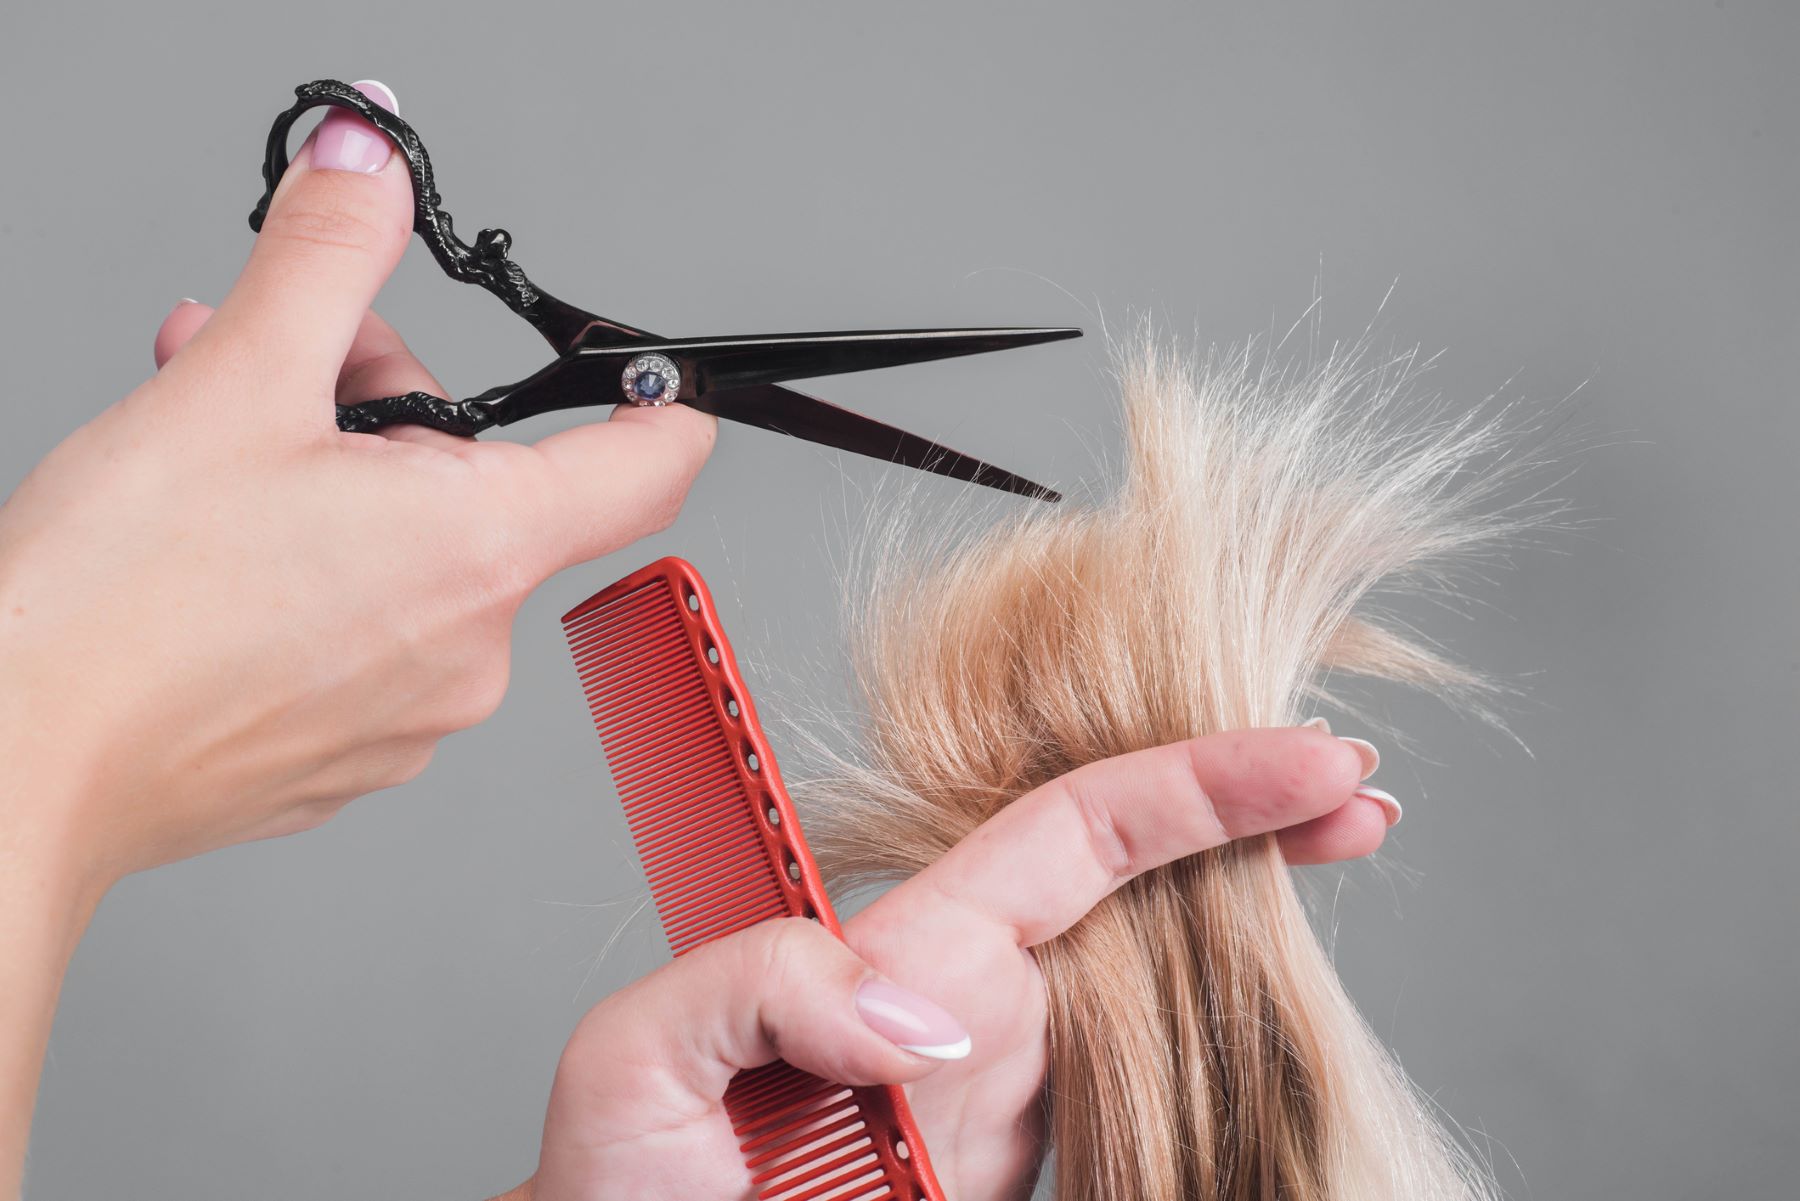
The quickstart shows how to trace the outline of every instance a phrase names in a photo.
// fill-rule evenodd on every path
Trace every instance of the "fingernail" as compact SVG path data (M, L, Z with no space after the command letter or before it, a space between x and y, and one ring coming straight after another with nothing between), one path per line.
M1395 826L1401 821L1403 813L1401 804L1395 797L1383 790L1366 785L1357 789L1353 795L1374 801L1382 807L1386 816L1387 825L1391 828Z
M861 1017L870 1028L902 1049L917 1055L940 1060L959 1060L968 1056L972 1048L972 1038L956 1019L931 1001L887 981L871 980L861 985L854 1001Z
M202 302L190 297L182 297L178 299L178 304L197 304Z
M1322 716L1316 716L1301 724L1301 728L1309 728L1319 730L1325 733L1329 734L1331 730L1327 719Z
M366 121L347 110L334 108L321 123L314 136L311 160L312 167L329 170L340 170L369 174L382 170L390 157L391 145L387 138ZM398 113L397 100L392 91L379 81L363 80L352 85L370 100L391 112Z
M1373 744L1360 738L1340 736L1340 740L1355 749L1362 761L1362 772L1358 779L1365 780L1374 774L1380 763L1379 752Z

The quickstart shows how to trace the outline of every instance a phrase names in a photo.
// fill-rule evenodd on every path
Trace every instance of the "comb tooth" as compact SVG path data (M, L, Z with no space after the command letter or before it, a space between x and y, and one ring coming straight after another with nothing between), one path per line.
M717 797L702 794L683 806L677 822L671 822L662 835L653 843L649 843L640 850L640 859L647 870L661 870L667 861L696 857L729 840L733 845L741 846L744 823L740 821L723 821L707 807L715 802ZM761 855L760 848L752 853Z
M599 593L563 619L571 651L664 932L676 955L774 917L815 916L835 932L835 919L816 885L811 859L703 585L686 564L666 559ZM896 1145L913 1127L899 1088L846 1088L777 1062L736 1076L724 1101L760 1201L944 1201L913 1133L903 1153ZM726 718L721 697L737 697L740 713ZM788 879L788 859L802 865L798 880ZM745 760L752 747L760 760L755 772ZM779 813L779 829L763 816L769 808Z
M700 926L711 926L724 918L748 914L759 908L766 910L770 893L777 891L763 888L759 878L722 877L716 892L705 895L702 899L668 907L664 921L671 933L684 933ZM727 866L737 868L754 866L755 860L740 857ZM697 887L708 881L695 881Z
M668 727L654 735L642 735L630 740L616 739L622 765L614 771L615 786L635 794L632 807L663 804L664 799L712 786L736 789L735 764L728 748L721 743L681 751L681 740L705 736L709 727L709 714L672 713ZM640 756L647 762L636 766L625 756Z
M614 770L615 785L634 794L633 804L642 804L660 797L691 782L703 785L709 781L734 790L738 788L735 759L722 741L692 747L678 758L670 753L660 766L635 766L624 760L625 750L620 750L621 766ZM669 737L703 738L711 720L710 716L703 719L685 718L671 722ZM630 742L645 752L654 752L659 748L680 749L664 741L642 736Z
M804 1104L822 1088L831 1087L825 1082L779 1061L766 1067L743 1073L733 1081L729 1095L732 1111L742 1119L733 1129L747 1148L753 1145L752 1131L790 1111L795 1106Z
M741 1140L741 1147L747 1155L762 1151L772 1145L785 1144L792 1133L818 1121L822 1112L849 1099L850 1090L806 1074L797 1073L801 1087L791 1094L781 1096L777 1103L765 1105L757 1110L753 1123L740 1124L737 1130Z
M848 1188L837 1197L859 1201L894 1195L881 1170L855 1092L823 1081L779 1063L739 1077L728 1096L728 1108L741 1119L733 1126L741 1141L759 1196L790 1201L822 1196ZM798 1193L793 1191L811 1183L817 1186Z
M852 1137L847 1150L829 1142L803 1142L792 1148L789 1160L776 1169L753 1177L752 1185L766 1192L792 1198L816 1196L844 1183L844 1177L864 1171L877 1162L871 1152L872 1141L859 1126Z
M814 1183L816 1176L812 1173L775 1182L764 1195L782 1201L814 1201L827 1198L831 1201L844 1201L848 1197L868 1196L851 1190L857 1185L881 1184L879 1164L875 1156L865 1151L862 1155L850 1158L849 1162L832 1164L832 1177ZM877 1191L874 1196L885 1195Z
M697 916L690 921L678 923L672 941L678 940L683 950L699 945L767 920L766 915L770 902L766 893L759 892L742 897L732 902L731 907Z
M690 872L676 866L667 871L695 896L670 905L665 909L671 920L690 919L717 912L740 897L760 892L767 873L763 871L763 857L753 850L738 848Z
M633 811L654 808L658 815L655 839L658 844L676 831L663 824L664 814L678 821L684 817L709 813L716 818L727 816L748 818L748 814L724 813L726 799L735 800L737 789L730 756L721 750L702 759L672 762L667 774L646 777L641 773L627 772L614 777L615 786L625 789L656 789L653 794L642 798L629 808Z
M848 1090L836 1089L833 1096L809 1112L803 1112L783 1126L761 1133L759 1137L743 1144L742 1149L749 1158L746 1163L754 1169L773 1162L778 1163L790 1156L799 1137L816 1139L821 1135L830 1134L843 1125L847 1118L857 1131L863 1128ZM844 1106L829 1113L820 1112L833 1100ZM759 1178L765 1179L780 1175L783 1170L763 1173Z

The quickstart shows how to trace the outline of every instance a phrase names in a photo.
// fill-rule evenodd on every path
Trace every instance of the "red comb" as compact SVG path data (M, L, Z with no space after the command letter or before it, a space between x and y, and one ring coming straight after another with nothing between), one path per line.
M667 557L607 587L563 617L564 628L663 927L676 956L765 920L797 916L815 919L840 938L841 932L703 580L690 563ZM898 1086L849 1087L831 1083L779 1061L737 1075L724 1100L760 1201L944 1201L904 1094Z

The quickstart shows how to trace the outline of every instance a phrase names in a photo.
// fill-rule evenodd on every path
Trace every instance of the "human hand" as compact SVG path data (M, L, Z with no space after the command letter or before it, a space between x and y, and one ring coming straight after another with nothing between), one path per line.
M595 1201L749 1197L750 1179L720 1101L734 1073L778 1059L846 1085L905 1082L940 1182L955 1201L1012 1201L1030 1193L1042 1156L1041 1095L1045 1083L1047 999L1032 948L1066 931L1109 894L1140 873L1238 838L1275 832L1290 862L1314 864L1373 852L1399 813L1391 796L1360 784L1377 766L1373 747L1315 728L1237 730L1084 766L1016 801L925 871L897 886L845 924L845 944L806 920L765 923L690 953L600 1003L582 1020L564 1053L552 1092L537 1175L508 1198L518 1201Z
M246 269L218 310L183 302L156 335L157 375L72 435L34 470L0 511L0 760L27 779L0 779L10 825L47 828L102 888L120 874L222 845L302 829L321 822L350 798L415 776L443 735L483 720L497 705L506 684L511 619L526 594L560 568L609 552L670 523L712 443L713 420L684 406L618 409L611 421L558 433L532 445L467 440L413 426L374 435L338 432L333 406L417 389L447 394L370 306L411 236L411 182L403 159L361 119L334 110L285 173ZM384 87L364 86L371 98L392 102Z

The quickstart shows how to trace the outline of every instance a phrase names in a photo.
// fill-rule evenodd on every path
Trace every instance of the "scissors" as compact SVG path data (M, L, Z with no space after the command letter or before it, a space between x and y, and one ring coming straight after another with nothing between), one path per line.
M913 434L783 386L783 382L1008 349L1081 336L1078 328L980 328L855 331L667 339L577 308L538 288L510 258L511 236L502 229L482 229L472 246L458 239L438 193L429 157L417 133L405 121L341 81L319 80L296 87L297 103L274 118L263 168L265 191L249 218L252 230L261 230L274 190L289 164L288 133L299 115L322 104L352 110L391 139L409 164L415 202L414 228L448 277L485 288L538 330L559 357L524 380L456 402L420 391L338 407L338 428L359 433L394 424L417 424L464 436L552 411L607 404L664 405L678 402L726 419L809 440L815 443L1038 499L1060 501L1056 491Z

